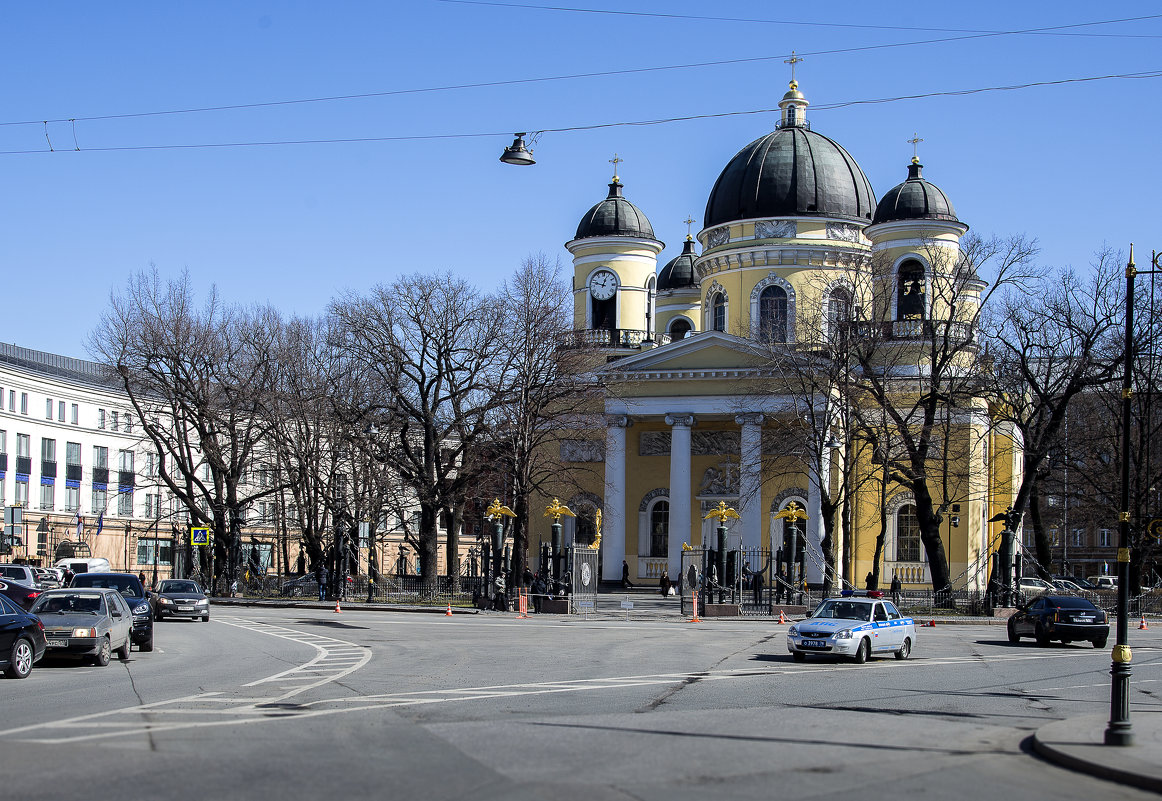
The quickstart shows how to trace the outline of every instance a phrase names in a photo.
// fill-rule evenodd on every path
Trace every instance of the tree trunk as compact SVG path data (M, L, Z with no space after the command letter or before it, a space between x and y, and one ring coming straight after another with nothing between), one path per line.
M437 526L440 507L428 502L421 502L420 507L421 514L419 538L419 559L422 584L425 593L434 594L438 586L437 566L438 562L438 530Z

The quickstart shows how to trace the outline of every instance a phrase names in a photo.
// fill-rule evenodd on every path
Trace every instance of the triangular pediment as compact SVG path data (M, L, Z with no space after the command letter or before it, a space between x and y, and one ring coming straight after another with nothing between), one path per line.
M759 370L770 365L772 354L749 340L722 332L712 331L696 334L605 365L600 372L607 375L643 374L680 371Z

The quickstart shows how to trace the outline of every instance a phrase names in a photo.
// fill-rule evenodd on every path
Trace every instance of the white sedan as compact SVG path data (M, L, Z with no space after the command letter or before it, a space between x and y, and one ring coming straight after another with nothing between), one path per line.
M873 591L857 595L848 590L841 597L824 600L810 617L789 627L787 634L787 649L796 661L803 661L807 654L837 655L854 659L858 663L866 662L872 655L892 653L897 659L907 659L915 641L915 626L912 618L902 616L891 601L882 599L882 593Z

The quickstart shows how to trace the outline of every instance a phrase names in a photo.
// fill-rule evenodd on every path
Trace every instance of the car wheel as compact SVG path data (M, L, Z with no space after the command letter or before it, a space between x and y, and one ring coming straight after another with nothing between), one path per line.
M203 621L201 622L209 622L210 618L208 614L203 616L202 616L201 620Z
M1035 630L1035 638L1039 647L1046 647L1050 645L1049 635L1042 624L1038 623Z
M792 656L793 660L797 662L803 662L806 660L806 656L803 652L793 651Z
M900 649L895 652L894 655L897 660L902 660L907 659L910 654L911 645L910 638L905 638Z
M154 649L154 635L152 630L151 630L147 639L139 645L139 650L143 652L152 652Z
M1108 635L1094 639L1092 642L1095 648L1101 649L1105 647L1107 643Z
M9 666L4 673L8 678L19 679L27 678L31 673L35 657L33 645L28 639L22 637L17 639L13 645L10 655Z
M131 645L131 638L127 636L123 646L119 647L116 652L119 660L126 661L130 659Z
M1011 643L1018 643L1021 639L1011 618L1007 625L1008 633L1008 641Z
M866 662L870 655L870 643L868 639L864 638L861 642L854 657L854 661L858 664L862 664Z
M159 607L155 616L155 621L158 622L162 621L164 617L162 611Z
M111 649L111 644L109 638L105 637L102 641L100 648L97 654L92 657L94 664L101 666L106 666L110 663Z

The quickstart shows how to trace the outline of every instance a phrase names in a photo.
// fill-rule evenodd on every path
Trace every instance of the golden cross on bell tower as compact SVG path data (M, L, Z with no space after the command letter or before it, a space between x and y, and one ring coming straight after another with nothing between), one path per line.
M687 225L688 228L687 239L692 239L692 230L691 225L695 222L691 215L688 215L688 218L684 221Z
M917 164L919 163L918 154L918 144L924 141L924 139L918 137L918 134L914 132L913 138L905 141L913 145L913 151L912 163Z
M614 165L614 173L612 179L614 183L619 183L618 168L618 164L623 162L624 159L619 158L617 153L615 153L613 158L608 161Z
M790 59L789 59L783 61L791 66L791 84L793 88L797 85L795 77L795 65L805 60L797 56L795 51L793 50Z

